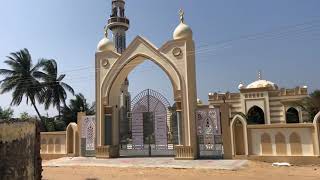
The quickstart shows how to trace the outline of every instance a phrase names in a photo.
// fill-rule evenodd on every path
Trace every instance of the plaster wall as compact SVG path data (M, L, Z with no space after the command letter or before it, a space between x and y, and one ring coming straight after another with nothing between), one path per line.
M41 174L42 170L41 168L40 145L39 130L37 122L32 120L24 121L17 120L11 119L13 120L4 121L0 120L0 179L6 180L23 179L28 179L32 180L37 179L41 180Z
M66 131L62 131L64 132L41 132L41 154L66 154Z
M249 150L250 148L250 155L256 155L281 156L285 155L290 156L298 155L301 156L315 156L314 149L314 145L313 126L307 127L289 127L285 127L265 128L256 128L249 125L248 130L249 134L248 139L250 145ZM279 138L279 133L285 137L285 146L277 145L276 138L277 134ZM262 143L262 137L266 135L270 137L271 141L270 145ZM293 141L292 137L294 133L299 136L300 142L295 141L295 143L291 142ZM266 152L268 153L263 152L263 145L266 148L271 145L271 152ZM297 154L298 153L294 153L298 151L301 147L302 152ZM286 153L282 153L285 149Z

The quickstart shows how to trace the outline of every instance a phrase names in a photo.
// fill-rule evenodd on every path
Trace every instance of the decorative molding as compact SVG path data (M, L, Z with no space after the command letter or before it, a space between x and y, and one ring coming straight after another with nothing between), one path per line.
M182 55L182 50L179 48L177 47L172 50L172 54L176 57L178 57Z

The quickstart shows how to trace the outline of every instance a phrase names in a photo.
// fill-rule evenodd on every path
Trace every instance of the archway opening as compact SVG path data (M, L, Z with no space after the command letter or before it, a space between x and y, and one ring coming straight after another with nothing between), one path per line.
M292 107L288 109L286 113L286 123L299 123L299 113L297 109Z
M146 60L133 69L121 85L119 90L120 94L119 99L119 124L120 156L174 156L174 145L178 143L173 140L173 134L177 134L175 132L176 127L172 127L178 123L173 123L174 120L172 115L174 111L173 87L171 81L166 73L156 64L152 61Z
M233 124L232 128L233 132L234 146L234 154L237 155L245 155L245 141L244 128L245 128L243 123L238 119L237 118Z
M249 109L248 114L247 112L248 122L246 123L251 124L265 124L265 119L264 112L261 108L257 106L253 106L253 107Z

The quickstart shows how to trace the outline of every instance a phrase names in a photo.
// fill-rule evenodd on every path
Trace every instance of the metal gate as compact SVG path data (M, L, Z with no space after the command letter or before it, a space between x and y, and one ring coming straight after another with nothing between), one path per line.
M121 137L120 146L120 155L123 156L174 156L174 138L171 136L173 127L170 126L175 123L171 123L171 113L169 110L170 105L166 98L159 93L153 90L147 89L138 94L132 101L131 104L132 109L129 115L128 121L129 125L125 127L129 127L128 134L127 136Z
M221 129L220 115L220 111L219 108L201 108L196 111L197 123L197 131L199 150L199 154L200 158L222 158L223 156L222 134Z

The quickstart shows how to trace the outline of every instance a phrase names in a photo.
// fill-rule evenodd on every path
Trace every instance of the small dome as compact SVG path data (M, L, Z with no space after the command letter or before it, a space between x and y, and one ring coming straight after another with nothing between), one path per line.
M246 87L247 89L262 88L267 88L278 89L278 87L275 83L265 80L258 80L250 84Z
M192 39L193 33L191 28L183 22L180 22L180 23L177 27L174 32L173 37L174 40L183 39Z
M97 50L98 52L109 51L113 51L115 48L114 44L109 38L108 40L108 35L106 30L105 35L105 37L98 43Z
M202 103L201 99L198 98L197 101L198 106L199 105L203 104L203 101Z
M238 89L242 89L246 87L245 86L241 81L239 85L238 84Z

